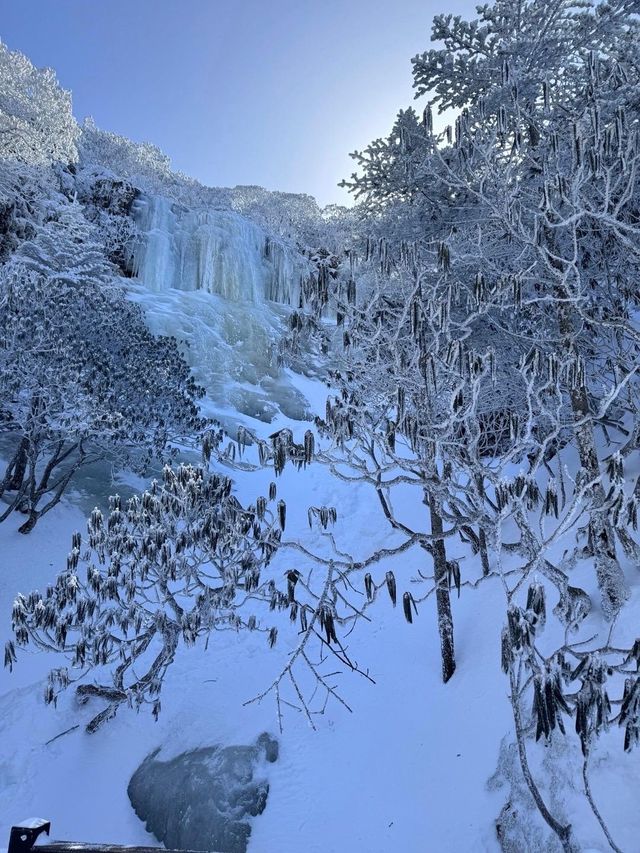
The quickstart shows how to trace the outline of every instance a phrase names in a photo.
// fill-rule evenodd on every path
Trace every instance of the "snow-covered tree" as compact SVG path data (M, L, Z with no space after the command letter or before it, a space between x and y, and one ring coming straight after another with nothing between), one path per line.
M539 616L534 603L518 610L518 590L537 571L559 589L557 615L569 631L587 611L588 596L568 584L568 571L583 558L594 568L606 617L619 615L627 594L622 565L625 558L637 565L638 547L635 537L637 496L624 491L623 457L637 450L638 420L637 406L639 202L638 23L636 3L532 2L496 3L478 8L478 21L442 16L435 20L434 37L446 45L413 59L417 94L429 93L438 108L460 110L455 125L436 138L429 106L421 123L411 110L400 114L389 137L354 155L363 172L347 182L369 211L382 274L396 279L408 256L426 281L448 280L448 287L427 287L428 299L448 319L426 322L427 351L437 356L430 370L435 385L442 382L448 343L451 361L482 354L495 360L492 407L486 408L482 387L459 377L452 406L462 417L426 418L453 491L433 482L466 538L475 520L490 549L491 572L500 573L508 600L510 636L514 619L530 635ZM522 768L537 806L568 851L574 849L570 828L553 818L534 785L527 763L522 703L533 689L539 731L547 736L565 713L574 713L583 744L613 716L602 689L608 674L629 674L621 699L627 744L633 742L638 720L633 650L605 647L581 654L581 670L561 673L538 652L530 654L530 666L508 665ZM363 397L371 420L359 444L375 450L375 412L385 407L385 369L393 383L405 361L396 357L406 317L417 302L417 316L438 316L401 288L389 285L378 333L371 325L381 306L366 292L359 309L369 322L368 332L358 338L353 311L338 311L348 344L369 356L355 359L342 385L337 414L350 433L357 392L375 370L380 374ZM481 445L476 439L501 417L508 430ZM566 549L561 568L549 562L549 547L562 540ZM588 799L613 848L617 850L591 796L585 763L584 778ZM502 542L506 523L520 535L517 541ZM577 697L559 685L582 679ZM619 452L604 450L622 437L630 437ZM478 510L465 517L461 494ZM390 412L390 433L397 442L397 418ZM575 655L568 640L562 653ZM406 408L406 383L399 383Z
M123 136L99 129L92 118L88 118L83 122L79 142L80 166L109 173L123 179L127 179L140 188L149 191L158 190L163 181L169 183L173 175L170 158L156 146L147 142L137 143Z
M633 316L636 300L638 237L637 104L631 83L638 75L630 51L639 25L628 2L598 5L538 1L515 4L499 3L481 8L479 22L446 16L435 19L434 38L443 39L446 47L413 59L417 94L430 90L439 108L462 107L454 128L435 139L429 106L421 126L412 112L401 114L388 140L378 140L356 158L364 171L349 184L379 216L383 230L388 216L390 245L397 251L402 241L440 240L446 248L457 282L455 300L471 293L483 303L484 331L509 344L502 349L515 369L526 348L564 364L565 374L557 376L571 416L584 476L594 483L588 535L605 607L610 616L620 608L626 593L616 555L615 534L606 520L606 504L596 448L595 425L613 421L611 406L616 401L618 426L624 408L635 409L625 389L634 380L637 337ZM622 392L606 395L613 386Z
M75 162L78 156L76 146L79 130L72 113L70 93L60 87L52 69L37 69L21 52L9 50L6 45L0 42L0 158L19 161L30 164L46 165L56 162L67 164Z

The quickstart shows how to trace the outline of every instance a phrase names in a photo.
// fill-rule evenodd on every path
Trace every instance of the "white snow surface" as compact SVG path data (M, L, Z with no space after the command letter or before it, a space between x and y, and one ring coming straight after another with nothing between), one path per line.
M270 650L262 635L222 633L212 635L208 648L182 649L166 678L159 721L126 709L93 736L81 728L97 708L76 708L70 691L55 709L42 704L43 678L54 657L23 651L13 674L3 673L0 683L0 790L0 838L8 837L10 824L31 811L52 820L52 838L136 844L155 844L133 812L125 792L129 778L146 755L160 745L165 758L198 745L251 743L264 729L281 738L281 756L270 772L270 795L265 813L255 820L249 850L288 853L374 853L499 850L494 824L509 790L488 790L487 781L495 771L501 739L513 737L506 681L499 666L499 636L504 617L503 591L493 580L453 600L458 666L452 681L441 684L434 604L425 604L411 626L384 596L375 606L371 624L362 622L349 640L350 655L374 677L376 684L347 673L336 679L352 713L335 703L315 719L315 733L296 711L287 708L282 736L278 735L275 703L271 698L246 706L242 704L270 684L295 639L284 613L277 646ZM375 503L364 487L345 487L319 466L300 471L288 468L278 482L279 494L287 500L287 538L310 540L305 509L310 505L334 505L340 508L336 536L357 557L393 540ZM0 526L4 570L0 578L0 605L8 635L8 615L14 593L45 585L64 564L72 530L84 528L84 516L71 500L45 517L27 538L17 533L18 520ZM593 787L624 851L637 851L640 823L636 807L638 760L622 753L619 732L610 734L594 758ZM585 849L605 851L599 830L578 793L568 788L565 805ZM266 491L270 471L236 475L238 495L243 501ZM422 553L408 554L392 565L403 589L422 566ZM297 380L316 408L325 394L320 383ZM545 746L531 747L531 760L544 785ZM276 557L283 571L292 565L304 567L297 554L282 552ZM568 776L579 769L577 753L568 755ZM406 503L407 520L422 510ZM311 546L323 548L319 534L311 535ZM640 611L636 587L632 606ZM391 564L382 564L375 573L381 575Z

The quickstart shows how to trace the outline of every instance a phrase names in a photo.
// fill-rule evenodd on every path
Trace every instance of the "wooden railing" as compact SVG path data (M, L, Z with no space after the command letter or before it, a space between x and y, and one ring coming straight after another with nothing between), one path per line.
M124 846L104 844L66 842L56 841L54 842L41 845L39 844L33 849L33 853L198 853L198 851L168 851L163 847L152 847Z
M94 843L81 843L65 841L55 841L50 843L34 845L39 836L43 833L50 834L50 822L35 818L22 822L11 829L9 844L7 853L26 853L33 849L34 853L160 853L198 853L198 851L169 851L161 847L121 846L117 845ZM215 853L214 850L207 853Z

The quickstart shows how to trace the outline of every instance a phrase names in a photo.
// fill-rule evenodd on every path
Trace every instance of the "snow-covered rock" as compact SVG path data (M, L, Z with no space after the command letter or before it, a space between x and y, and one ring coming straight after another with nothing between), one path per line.
M216 851L220 853L245 853L251 831L250 819L262 813L266 807L269 787L266 777L266 764L276 762L278 755L278 741L264 732L252 746L212 746L183 753L167 761L158 760L158 750L148 756L132 777L128 787L129 798L138 816L146 822L146 828L169 848Z

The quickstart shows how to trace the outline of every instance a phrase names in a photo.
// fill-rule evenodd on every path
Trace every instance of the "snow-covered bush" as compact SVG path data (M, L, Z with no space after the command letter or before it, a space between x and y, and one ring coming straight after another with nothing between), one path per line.
M109 703L87 726L93 732L124 703L138 707L150 703L157 718L163 679L181 644L190 646L219 629L264 631L273 646L277 630L263 627L255 614L289 603L261 573L278 548L281 534L282 505L276 513L265 497L245 509L231 493L232 481L196 465L165 466L161 482L154 481L148 490L126 502L113 496L107 518L96 508L88 521L88 538L74 534L66 569L46 591L17 596L13 610L14 640L6 645L5 665L14 665L17 647L31 642L39 649L64 653L71 661L71 667L52 670L44 695L47 702L55 701L59 691L73 682L81 704L94 697ZM86 680L91 675L101 683Z
M552 814L542 797L529 765L526 748L528 707L532 707L532 718L536 741L543 737L550 745L555 732L566 736L565 717L572 722L580 742L583 759L582 775L586 798L612 849L619 851L609 828L594 799L589 776L589 759L599 737L615 724L624 731L623 748L630 752L640 741L640 638L629 648L616 648L609 643L600 647L591 639L570 642L566 636L563 644L550 652L539 642L547 618L545 588L540 583L529 585L525 604L510 603L502 638L502 668L509 678L517 741L524 778L538 808L566 851L576 851L574 834L570 825L560 821Z

